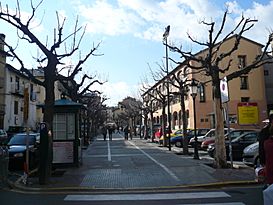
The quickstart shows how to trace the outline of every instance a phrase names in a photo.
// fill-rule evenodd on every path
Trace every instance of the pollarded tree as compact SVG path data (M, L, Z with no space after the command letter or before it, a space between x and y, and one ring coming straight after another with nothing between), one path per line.
M7 23L12 27L16 28L18 33L19 41L25 41L30 44L35 46L41 55L35 59L44 73L44 80L42 81L36 78L32 74L25 66L23 59L18 55L13 47L7 44L9 51L20 64L20 70L26 74L33 82L45 88L44 122L48 123L49 129L52 129L54 103L55 99L54 90L54 83L60 78L59 72L65 68L65 62L69 57L69 60L80 52L79 49L85 33L85 28L78 25L78 18L75 23L74 30L70 33L66 35L64 29L66 18L61 21L57 11L56 14L57 23L56 27L52 26L53 37L53 41L50 46L48 38L43 39L44 36L37 36L33 31L31 26L40 6L42 5L43 0L41 0L35 7L32 0L30 0L30 4L32 12L28 19L23 19L19 1L17 0L17 8L9 8L8 4L4 7L0 6L0 20L1 20ZM90 45L90 49L84 57L80 59L72 69L69 76L68 75L67 80L73 79L82 69L83 64L92 56L96 55L99 44L97 45ZM41 147L45 147L41 150L48 150L50 151L45 151L47 155L52 151L51 142L45 142L41 141ZM46 168L50 170L51 160L49 156L49 161L46 162ZM47 169L46 173L47 175L51 172ZM70 48L66 47L71 44Z
M205 48L203 52L198 55L184 51L182 49L175 46L169 46L171 50L178 53L185 60L183 63L193 70L200 72L204 72L204 74L210 77L212 83L215 119L216 136L218 136L215 141L216 152L215 155L215 165L219 168L227 167L224 133L224 119L222 113L221 95L220 88L220 80L221 82L220 74L222 75L228 71L227 79L230 80L248 73L253 69L257 68L267 63L271 63L271 57L267 56L267 51L271 41L272 41L272 34L270 35L262 53L246 66L240 68L240 70L233 73L230 73L229 69L231 65L232 60L230 57L238 48L243 37L243 34L252 28L257 21L254 19L241 17L241 19L234 29L223 36L223 31L226 24L226 20L228 13L227 9L223 17L220 27L218 31L215 30L215 22L208 22L202 21L201 23L209 27L207 42L202 42L195 39L190 35L188 34L189 39L194 43ZM234 40L233 45L224 50L222 48L227 40L231 39L233 36ZM228 61L224 68L220 66L222 61Z

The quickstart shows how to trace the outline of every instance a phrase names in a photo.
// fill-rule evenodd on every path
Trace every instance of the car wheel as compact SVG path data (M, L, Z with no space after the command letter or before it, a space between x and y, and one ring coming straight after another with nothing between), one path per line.
M178 147L182 148L180 147L182 147L182 143L180 141L176 141L178 142L175 142L175 146Z

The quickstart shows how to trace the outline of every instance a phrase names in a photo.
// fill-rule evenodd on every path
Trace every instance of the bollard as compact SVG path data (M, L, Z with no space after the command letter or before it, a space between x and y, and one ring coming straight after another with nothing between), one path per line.
M8 183L7 184L8 178L8 171L9 157L8 150L6 146L1 146L0 149L0 187L6 187Z

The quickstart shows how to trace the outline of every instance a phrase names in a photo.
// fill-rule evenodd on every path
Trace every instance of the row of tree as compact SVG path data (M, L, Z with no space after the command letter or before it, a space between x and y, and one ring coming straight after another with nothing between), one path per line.
M189 34L188 33L188 38L195 44L202 47L204 52L200 55L195 54L191 51L186 51L182 49L182 46L178 47L164 43L169 49L175 53L179 54L183 61L178 62L171 58L168 58L182 69L180 72L171 72L168 74L167 66L159 66L160 68L158 72L153 72L152 75L156 85L161 82L162 86L145 86L148 84L143 82L142 91L144 96L148 96L148 99L143 99L151 104L155 102L159 103L162 107L162 116L166 115L166 105L167 93L165 91L168 83L177 88L178 92L170 92L170 98L180 97L181 111L183 122L183 133L186 137L187 121L184 99L188 94L188 89L189 81L191 81L190 76L199 73L210 77L209 83L212 83L212 89L214 106L216 135L217 136L215 143L216 148L215 161L216 167L220 168L227 167L224 132L224 120L222 108L220 84L221 78L220 76L226 74L227 82L233 79L249 73L253 69L258 68L265 64L272 63L272 56L269 52L270 44L273 39L273 35L271 31L261 54L255 58L255 59L234 72L230 72L229 68L230 68L232 60L230 57L238 48L242 39L244 34L252 28L257 21L256 19L246 18L242 15L241 19L234 29L227 33L224 32L228 11L227 9L223 16L221 24L218 30L216 28L216 22L207 22L203 21L200 23L208 27L208 37L206 42L198 41ZM225 42L232 37L235 38L233 45L227 50L221 50ZM188 153L187 142L186 138L184 138L183 147L183 151L186 155ZM151 114L151 119L153 120L152 113L155 111L147 104L146 108L148 109ZM229 59L228 63L223 67L220 66L222 61ZM163 116L163 126L166 125L166 118ZM205 84L209 82L201 82Z
M43 80L34 76L30 69L25 66L26 63L22 57L17 53L17 45L12 45L6 42L3 42L8 49L8 53L20 64L20 71L29 77L33 83L37 84L45 88L45 97L43 121L48 125L48 129L51 130L52 128L54 109L55 96L54 91L55 82L58 81L66 88L67 94L72 100L86 104L88 108L87 111L86 119L91 119L91 123L87 123L93 128L88 128L87 130L95 129L95 125L101 123L97 121L103 118L98 117L105 108L103 104L105 100L104 97L101 101L97 101L93 94L99 92L90 88L96 83L101 85L103 83L94 76L90 76L85 73L79 82L77 80L83 70L82 68L89 58L93 56L97 56L102 55L97 53L100 43L96 45L92 44L90 46L90 50L83 56L80 50L80 47L84 37L86 28L79 25L78 19L76 19L73 32L65 32L66 18L61 19L59 13L56 11L56 26L51 28L53 33L52 38L36 35L34 32L33 27L33 23L40 8L44 0L42 0L35 5L32 0L28 1L32 12L27 19L24 18L21 9L19 0L17 0L17 8L9 8L9 5L3 5L0 1L0 20L5 22L17 31L18 38L18 42L25 42L34 47L37 51L38 55L33 57L37 65L44 75ZM52 158L48 157L52 149L52 137L50 141L45 141L41 139L41 152L41 156L45 156L46 171L46 176L50 175ZM65 64L74 56L77 56L78 60L74 66ZM69 69L68 75L63 75L62 72Z

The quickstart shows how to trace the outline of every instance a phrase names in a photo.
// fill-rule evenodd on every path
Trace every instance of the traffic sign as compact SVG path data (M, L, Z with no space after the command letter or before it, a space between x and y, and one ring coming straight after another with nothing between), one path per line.
M225 76L220 82L221 98L222 103L227 103L229 100L229 95L228 86L227 79Z

